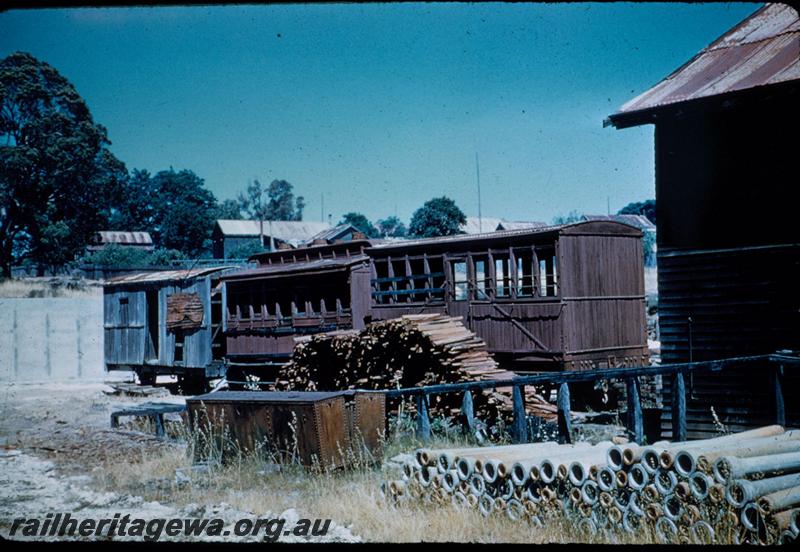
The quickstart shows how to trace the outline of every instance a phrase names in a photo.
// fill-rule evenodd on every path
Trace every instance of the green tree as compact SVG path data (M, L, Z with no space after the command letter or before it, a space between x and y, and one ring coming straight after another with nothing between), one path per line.
M363 233L369 238L375 238L379 236L379 231L363 214L356 212L347 212L338 223L341 224L350 224Z
M242 218L241 208L239 203L237 200L227 199L221 203L220 202L216 216L217 219L238 220Z
M257 178L249 184L245 193L240 193L237 199L242 213L246 217L251 220L273 220L296 221L302 220L305 203L303 196L294 197L292 184L284 180L273 180L266 189Z
M553 218L553 224L557 225L568 224L580 221L582 218L582 214L575 210L571 210L568 214L564 215L559 215Z
M397 216L391 216L384 219L380 219L377 221L377 225L379 233L379 237L385 238L386 237L405 237L407 234L407 229L403 222Z
M191 257L198 257L208 248L218 208L214 195L204 187L204 180L188 169L177 172L171 168L166 171L161 171L151 178L153 201L154 223L152 230L154 243L159 247L178 250Z
M410 235L417 237L433 237L460 234L460 226L466 223L466 216L457 206L453 200L447 197L443 197L431 199L413 213L408 231Z
M234 259L247 259L251 256L269 251L256 238L254 240L244 243L234 248L229 254L229 258Z
M641 202L634 202L630 203L621 209L617 214L636 214L643 215L647 218L654 224L656 224L656 199L649 199Z
M54 68L27 53L16 52L0 61L0 191L0 272L8 277L12 265L25 261L34 263L40 275L47 268L57 268L74 259L84 248L92 234L107 224L114 195L126 175L125 166L111 154L106 129L94 122L88 107L71 83Z
M108 226L110 230L127 231L144 231L151 232L156 224L157 191L154 186L151 176L146 170L134 169L118 189L114 200Z
M179 251L168 249L156 249L152 251L147 251L133 247L111 244L98 251L86 254L79 260L81 264L104 266L125 267L170 266L175 262L186 260L186 256Z

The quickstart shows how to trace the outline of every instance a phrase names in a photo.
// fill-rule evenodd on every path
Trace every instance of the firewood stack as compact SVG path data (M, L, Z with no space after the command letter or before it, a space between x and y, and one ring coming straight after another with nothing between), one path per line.
M283 368L275 387L280 390L328 391L350 389L391 389L494 379L511 379L514 373L499 368L483 341L463 325L461 319L441 314L418 314L373 323L363 330L340 331L297 337L292 361ZM479 418L496 420L500 416L509 421L512 408L511 387L475 393L473 397L475 412ZM556 418L556 408L529 386L526 390L526 408L529 414L552 420ZM459 413L462 395L457 393L430 397L431 414L455 416ZM386 408L395 411L400 401L390 401Z

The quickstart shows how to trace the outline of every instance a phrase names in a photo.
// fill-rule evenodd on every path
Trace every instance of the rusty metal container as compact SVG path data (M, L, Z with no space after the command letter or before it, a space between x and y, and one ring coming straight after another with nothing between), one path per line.
M283 463L297 462L306 466L317 464L327 467L345 467L355 458L378 458L385 425L385 398L382 393L353 391L329 392L283 392L231 391L210 393L186 399L189 417L192 428L208 429L211 434L218 436L220 445L234 445L244 453L256 453Z

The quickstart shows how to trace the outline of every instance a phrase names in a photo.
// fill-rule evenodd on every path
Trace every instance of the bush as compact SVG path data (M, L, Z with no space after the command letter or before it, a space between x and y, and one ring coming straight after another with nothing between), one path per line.
M84 264L100 266L129 267L158 266L169 265L175 261L186 260L185 255L179 251L171 249L157 249L153 251L147 251L135 248L112 244L100 250L84 255L80 260L80 264Z

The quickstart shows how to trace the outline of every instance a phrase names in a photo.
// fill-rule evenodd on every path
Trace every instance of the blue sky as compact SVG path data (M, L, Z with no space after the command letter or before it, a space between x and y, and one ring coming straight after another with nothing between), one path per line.
M631 97L645 91L762 4L745 3L681 4L588 3L564 4L357 4L20 10L0 13L0 57L21 49L56 67L86 100L96 121L107 127L114 152L131 169L192 169L220 199L232 198L252 180L288 179L307 200L306 220L321 220L321 207L337 221L345 211L361 211L373 220L395 214L407 221L414 210L429 198L448 194L469 215L477 215L475 152L480 156L482 214L512 220L547 220L572 210L589 213L615 212L629 202L654 197L652 125L622 130L601 127L603 119Z

